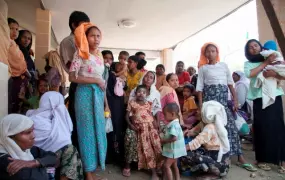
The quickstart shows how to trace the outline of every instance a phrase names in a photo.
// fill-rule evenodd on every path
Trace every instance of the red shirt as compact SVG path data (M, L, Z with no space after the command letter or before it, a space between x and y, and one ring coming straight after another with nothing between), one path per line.
M178 74L179 84L180 85L184 85L185 82L189 82L190 83L191 82L189 73L186 71L182 72L179 76Z

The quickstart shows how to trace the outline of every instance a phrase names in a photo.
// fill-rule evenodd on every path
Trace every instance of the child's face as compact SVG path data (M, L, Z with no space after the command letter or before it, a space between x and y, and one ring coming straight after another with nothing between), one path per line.
M163 68L159 67L157 67L156 70L156 74L159 75L163 75L165 71L164 70Z
M137 63L131 59L128 59L128 64L127 65L129 70L133 70L133 69L137 68Z
M183 91L183 96L185 99L190 97L191 95L192 97L192 93L191 90L188 88L184 88Z
M184 70L184 64L182 63L178 63L176 66L176 70L178 73L182 73Z
M9 23L10 33L10 39L14 40L17 39L19 32L19 25L15 23L11 23L10 25Z
M164 109L163 112L165 120L170 122L171 121L178 118L178 115L176 113L167 111L168 110Z
M97 28L94 28L90 29L90 30L87 35L87 38L89 46L90 49L93 50L98 48L100 44L101 40L101 33Z
M125 64L127 62L128 58L128 56L124 55L120 55L118 59L119 59L120 64Z
M104 57L104 63L107 64L111 65L113 62L113 58L111 54L106 54Z
M215 46L211 45L209 46L208 46L206 50L205 55L209 61L215 61L218 53L217 50L217 48Z
M43 94L49 90L47 82L43 81L40 81L38 86L38 90L40 94Z
M136 93L136 99L140 101L144 101L146 99L147 93L147 89L143 88L141 88L137 90Z

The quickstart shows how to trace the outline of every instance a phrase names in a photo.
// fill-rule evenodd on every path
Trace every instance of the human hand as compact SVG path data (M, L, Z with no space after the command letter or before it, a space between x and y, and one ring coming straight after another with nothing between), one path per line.
M19 171L24 168L30 168L34 167L36 163L39 163L36 161L27 161L14 159L9 157L8 160L13 161L11 162L10 162L7 168L7 171L10 175L11 176L15 174Z
M237 112L239 108L238 102L239 101L235 100L234 100L233 104L234 102L233 109L236 113Z
M25 100L25 92L21 92L18 94L18 98L22 100Z
M263 71L263 75L265 78L274 77L274 79L277 75L277 73L275 71L271 70L265 70L267 71Z
M191 137L197 136L196 135L193 131L189 130L185 130L187 131L184 131L184 136Z
M98 82L98 86L100 87L102 91L106 91L105 90L106 85L104 80L102 80Z
M267 65L271 65L275 63L274 62L276 58L276 54L274 53L269 56L267 58L265 62Z

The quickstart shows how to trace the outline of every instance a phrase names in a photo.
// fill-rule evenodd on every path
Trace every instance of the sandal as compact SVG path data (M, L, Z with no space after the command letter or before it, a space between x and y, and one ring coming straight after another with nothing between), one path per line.
M130 177L131 175L131 171L130 173L131 169L128 169L124 168L122 174L122 175L126 177Z
M278 173L283 174L285 174L285 167L281 166L280 167L278 170Z
M256 172L257 170L252 164L246 163L244 164L237 164L238 166L247 170L248 171L252 172Z
M258 163L258 165L257 166L261 169L265 171L270 171L271 169L271 168L268 164L264 163Z

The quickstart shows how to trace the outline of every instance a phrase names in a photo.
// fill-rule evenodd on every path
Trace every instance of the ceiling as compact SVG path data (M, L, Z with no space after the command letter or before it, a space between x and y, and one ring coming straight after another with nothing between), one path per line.
M249 0L160 0L80 0L42 0L45 8L51 10L52 18L52 26L58 42L59 42L70 33L68 22L70 13L76 10L83 11L87 13L93 23L97 25L101 30L103 35L103 39L101 43L101 47L108 48L133 49L154 50L160 50L166 48L172 47L179 42L207 26L248 1ZM25 11L23 18L23 22L27 21L26 26L32 26L28 29L34 29L33 23L26 20L30 19L32 22L35 18L35 12L30 12L25 10L32 9L25 6L39 7L39 0L6 0L11 7L18 11ZM130 29L123 29L117 26L118 21L126 18L136 20L137 26ZM23 3L21 5L13 6L13 2ZM30 17L27 18L27 13Z

